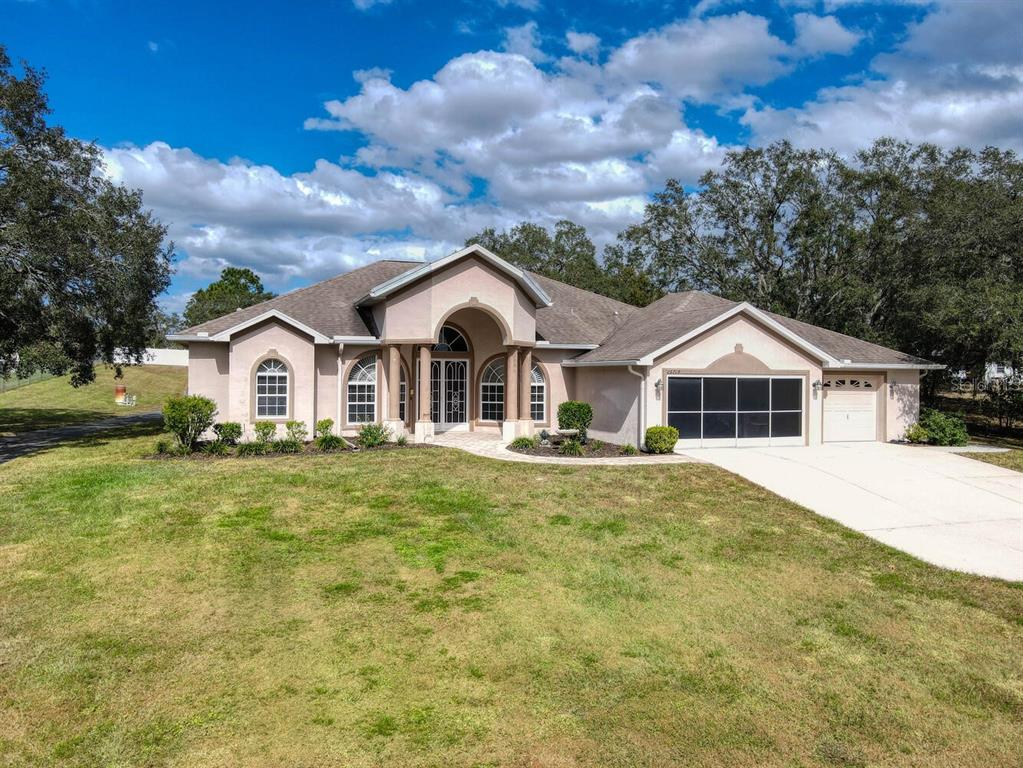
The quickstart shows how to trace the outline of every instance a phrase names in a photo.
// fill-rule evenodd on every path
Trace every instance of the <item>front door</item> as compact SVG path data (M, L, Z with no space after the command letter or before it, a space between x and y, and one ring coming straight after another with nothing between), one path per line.
M442 359L431 361L431 419L439 430L468 426L468 361L459 359Z

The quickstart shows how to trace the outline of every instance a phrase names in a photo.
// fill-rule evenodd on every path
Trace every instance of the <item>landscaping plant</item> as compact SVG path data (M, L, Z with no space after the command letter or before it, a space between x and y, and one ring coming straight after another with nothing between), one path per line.
M565 456L577 457L581 457L583 453L582 443L576 439L566 439L560 444L558 449L561 454Z
M257 441L263 443L268 443L272 441L276 433L276 423L268 421L257 421L254 425L254 429Z
M632 444L628 443L621 447L621 451L622 455L627 456L635 456L637 453L637 449Z
M512 441L509 446L511 449L522 450L533 449L539 447L539 439L536 437L521 436Z
M285 427L288 440L298 443L304 443L308 436L308 431L304 421L294 420L290 420L286 422Z
M577 429L580 442L585 442L587 431L592 421L593 413L591 404L580 401L565 401L558 406L558 423L559 429Z
M673 452L675 445L678 440L679 434L676 428L669 426L655 426L648 428L645 434L645 442L647 450L652 453L660 454L664 454Z
M923 409L917 426L925 430L928 436L927 442L932 445L947 446L959 446L966 445L969 441L969 435L962 419L954 415L931 409Z
M358 442L364 447L370 448L377 447L386 443L390 435L390 429L381 423L368 423L363 425L358 434Z
M301 451L302 443L289 437L289 438L274 440L271 445L274 453L286 454L297 453Z
M203 433L212 427L217 410L215 403L207 397L195 395L168 398L162 412L165 429L173 434L182 448L191 451Z
M237 455L240 457L262 455L267 453L270 446L269 442L263 441L250 442L240 443L237 447Z
M242 428L240 423L236 422L226 422L213 425L213 429L219 440L229 445L236 445L242 435Z

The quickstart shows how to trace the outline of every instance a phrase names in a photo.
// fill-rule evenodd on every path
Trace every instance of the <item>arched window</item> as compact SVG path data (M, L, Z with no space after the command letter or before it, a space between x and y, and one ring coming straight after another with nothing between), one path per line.
M544 422L546 415L546 383L542 371L538 365L534 364L531 371L530 396L530 418L535 422Z
M408 389L405 368L400 366L399 393L399 419L404 422L406 419L407 409L407 397Z
M350 373L347 386L347 422L351 424L375 422L376 418L376 407L377 359L375 355L362 358L354 364Z
M480 412L482 420L493 421L501 421L504 417L504 410L505 366L503 361L498 359L491 362L485 368L481 378L481 405Z
M434 351L443 352L468 352L468 346L467 342L460 332L453 327L445 325L441 329L439 336L439 342L433 347Z
M287 365L276 359L267 359L258 366L256 376L256 418L288 418L288 396L289 378Z

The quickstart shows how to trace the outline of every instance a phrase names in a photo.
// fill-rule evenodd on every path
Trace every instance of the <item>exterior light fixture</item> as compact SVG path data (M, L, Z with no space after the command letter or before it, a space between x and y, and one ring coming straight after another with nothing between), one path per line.
M655 394L655 398L660 400L661 395L662 383L663 382L659 379L654 382Z
M820 391L822 387L822 381L819 379L813 382L812 385L814 392L816 393Z

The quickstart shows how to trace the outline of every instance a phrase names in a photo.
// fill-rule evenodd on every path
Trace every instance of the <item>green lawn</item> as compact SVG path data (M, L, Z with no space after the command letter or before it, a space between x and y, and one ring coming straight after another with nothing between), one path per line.
M115 380L113 368L97 367L95 382L76 389L70 385L70 377L58 377L32 384L0 394L0 435L23 432L47 427L81 423L127 413L159 410L167 397L184 393L186 387L187 371L186 367L147 365L139 367L124 367L122 380ZM138 403L133 409L114 404L114 383L124 383L129 394L136 395Z
M788 766L1018 766L1023 763L1023 590L1021 586L943 571L899 554L709 465L577 468L496 462L441 448L336 455L194 461L145 459L156 438L150 434L85 442L0 466L0 765L37 766Z
M1008 451L1000 453L972 453L962 454L975 459L1017 471L1023 472L1023 449L1012 449Z

